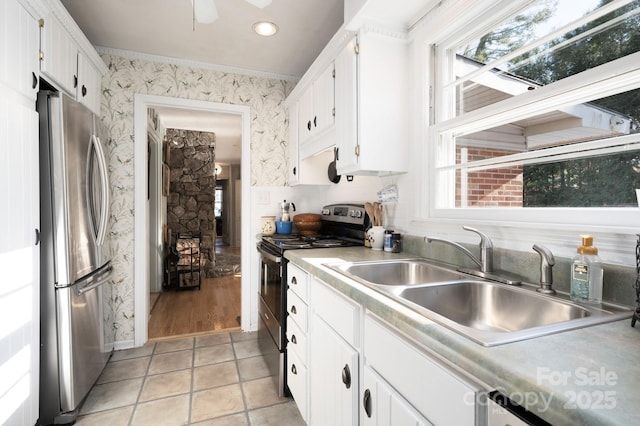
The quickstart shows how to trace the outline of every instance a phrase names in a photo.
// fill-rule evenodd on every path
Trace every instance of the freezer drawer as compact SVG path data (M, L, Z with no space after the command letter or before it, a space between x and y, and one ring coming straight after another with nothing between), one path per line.
M98 281L56 289L56 297L58 332L58 342L60 402L62 413L75 410L94 384L101 373L110 355L104 350L103 334L102 286L107 278Z

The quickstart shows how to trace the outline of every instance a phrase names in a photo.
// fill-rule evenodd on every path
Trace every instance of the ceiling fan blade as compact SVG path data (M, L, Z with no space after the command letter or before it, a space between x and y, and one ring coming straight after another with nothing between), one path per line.
M191 0L194 10L195 17L198 23L206 24L214 22L218 17L218 15L214 0Z
M271 4L272 2L272 0L244 0L251 4L261 9L262 9Z

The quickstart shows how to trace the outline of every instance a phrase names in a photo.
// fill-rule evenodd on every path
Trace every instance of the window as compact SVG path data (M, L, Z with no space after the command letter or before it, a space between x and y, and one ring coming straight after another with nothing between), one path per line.
M221 186L217 186L215 190L214 200L214 214L216 218L220 218L222 216L223 200L223 196L224 192L222 187Z
M482 25L467 25L453 37L434 46L434 121L430 140L434 145L432 165L435 177L432 202L437 217L437 210L500 209L512 211L510 218L529 208L625 208L638 206L635 189L640 187L640 1L572 0L525 2L529 6L505 16L503 4L483 15Z

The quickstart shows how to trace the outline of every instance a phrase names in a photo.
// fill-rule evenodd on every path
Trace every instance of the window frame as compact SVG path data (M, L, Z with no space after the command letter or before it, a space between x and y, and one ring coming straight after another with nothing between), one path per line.
M416 77L416 82L423 85L422 96L425 106L423 112L424 126L420 133L423 140L423 184L416 210L417 216L411 223L417 229L432 233L435 225L439 231L459 241L476 241L459 230L460 224L473 224L495 232L503 242L517 242L509 248L528 250L521 237L528 235L540 242L560 247L560 255L574 253L577 234L586 232L601 236L600 246L605 252L603 258L624 264L635 264L635 260L621 244L630 245L640 229L640 209L625 207L563 208L460 208L442 207L446 202L442 190L451 191L456 181L440 186L437 179L438 167L442 155L455 155L455 150L444 153L438 150L442 134L463 130L467 132L486 127L490 122L495 125L508 123L523 115L542 112L619 92L621 87L637 87L640 75L640 52L632 54L526 93L517 99L509 98L491 106L492 111L480 109L456 117L452 112L455 107L443 99L444 88L443 73L453 67L451 54L442 54L448 50L455 55L454 42L473 37L469 28L479 28L477 32L486 31L509 16L522 10L534 2L529 0L490 2L491 1L450 0L428 15L414 29L413 36L418 64L416 71L428 77ZM567 156L576 151L576 147L569 146L553 148ZM640 150L640 134L621 137L633 139ZM454 25L445 18L454 16L459 17ZM443 121L443 112L453 118Z

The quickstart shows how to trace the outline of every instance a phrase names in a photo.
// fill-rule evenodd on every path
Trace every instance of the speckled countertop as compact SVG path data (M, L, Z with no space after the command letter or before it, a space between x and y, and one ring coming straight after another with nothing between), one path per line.
M498 389L549 423L556 425L625 425L640 424L640 327L631 329L629 320L620 321L492 347L484 347L416 313L387 297L321 265L329 262L371 260L414 257L406 254L394 254L357 247L350 248L303 250L289 250L284 253L286 258L363 306L420 343L467 372L492 389Z

